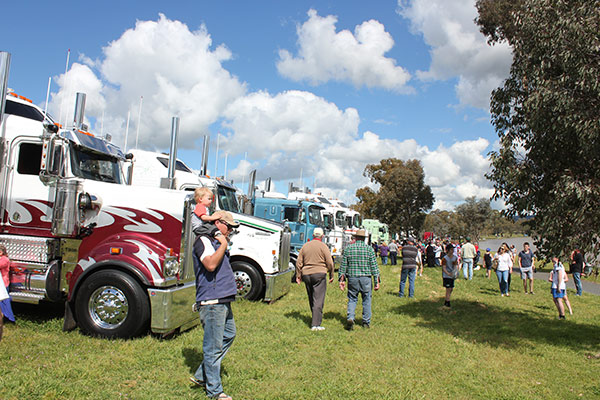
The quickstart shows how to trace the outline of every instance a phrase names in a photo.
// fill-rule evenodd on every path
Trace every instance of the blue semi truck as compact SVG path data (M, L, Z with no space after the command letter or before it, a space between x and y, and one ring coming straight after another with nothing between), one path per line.
M313 232L315 228L320 227L325 229L322 214L324 208L321 204L309 201L301 200L289 200L284 198L274 197L255 197L253 200L253 215L257 217L268 219L273 221L285 223L291 231L290 256L290 261L295 264L298 253L305 242L313 238Z

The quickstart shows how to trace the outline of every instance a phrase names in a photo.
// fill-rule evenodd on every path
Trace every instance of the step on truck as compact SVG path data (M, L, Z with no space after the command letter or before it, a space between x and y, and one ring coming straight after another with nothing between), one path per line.
M238 204L236 189L232 183L223 179L213 178L205 174L208 157L208 138L205 138L200 174L196 173L184 163L176 158L176 138L172 136L171 151L175 161L169 155L143 150L131 150L132 160L131 182L133 186L148 187L171 186L175 189L192 193L199 186L208 187L213 193L214 201L210 208L211 214L219 209L231 212L234 218L240 222L237 232L230 240L230 258L238 290L238 296L251 300L262 300L271 302L282 296L290 290L290 282L295 270L290 263L290 231L284 227L284 224L242 213ZM169 177L168 165L174 164L173 177Z

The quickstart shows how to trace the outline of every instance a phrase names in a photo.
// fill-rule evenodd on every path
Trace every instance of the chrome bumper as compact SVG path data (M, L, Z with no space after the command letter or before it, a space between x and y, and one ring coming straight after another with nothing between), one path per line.
M164 289L154 288L149 288L148 292L151 308L151 323L150 328L153 333L169 333L178 328L182 331L190 328L200 323L199 316L192 308L195 302L196 294L195 283L192 281L180 286L172 287Z
M264 301L271 302L279 298L285 294L290 291L291 285L291 280L292 276L295 272L294 268L290 268L284 271L274 274L265 276L266 280L266 284Z

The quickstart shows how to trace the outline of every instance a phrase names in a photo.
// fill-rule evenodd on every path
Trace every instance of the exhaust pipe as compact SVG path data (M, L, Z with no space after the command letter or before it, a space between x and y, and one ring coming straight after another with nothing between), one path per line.
M251 171L249 179L248 194L248 198L252 200L253 198L254 200L255 192L255 191L256 171L257 170L252 170L254 171Z
M265 182L265 192L271 192L272 184L272 179L270 176Z
M209 152L209 142L210 138L209 135L205 135L204 137L202 153L202 158L200 175L205 176L207 175L207 168Z
M7 148L5 140L5 131L2 127L4 119L4 115L8 82L11 55L7 52L0 52L0 133L0 176L4 176L5 160L5 153L7 152ZM4 206L6 199L3 192L0 201L0 221L4 220Z
M177 156L177 140L179 129L179 117L172 117L172 123L171 138L169 159L168 168L168 174L167 178L161 178L161 188L176 189L176 182L175 175Z
M78 92L76 95L75 110L74 109L73 130L83 130L83 125L85 108L86 100L86 94Z

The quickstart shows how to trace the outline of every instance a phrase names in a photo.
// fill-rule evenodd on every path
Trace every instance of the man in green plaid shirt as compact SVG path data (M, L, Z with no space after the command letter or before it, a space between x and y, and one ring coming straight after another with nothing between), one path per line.
M364 242L367 235L365 229L359 229L354 236L356 240L353 244L349 245L344 249L342 261L339 270L339 282L340 288L343 292L347 281L348 286L347 329L352 330L354 326L355 311L360 293L363 307L362 322L363 327L369 328L371 320L371 306L372 288L378 291L380 282L379 271L375 254L372 248ZM372 278L374 282L374 288L372 285Z

